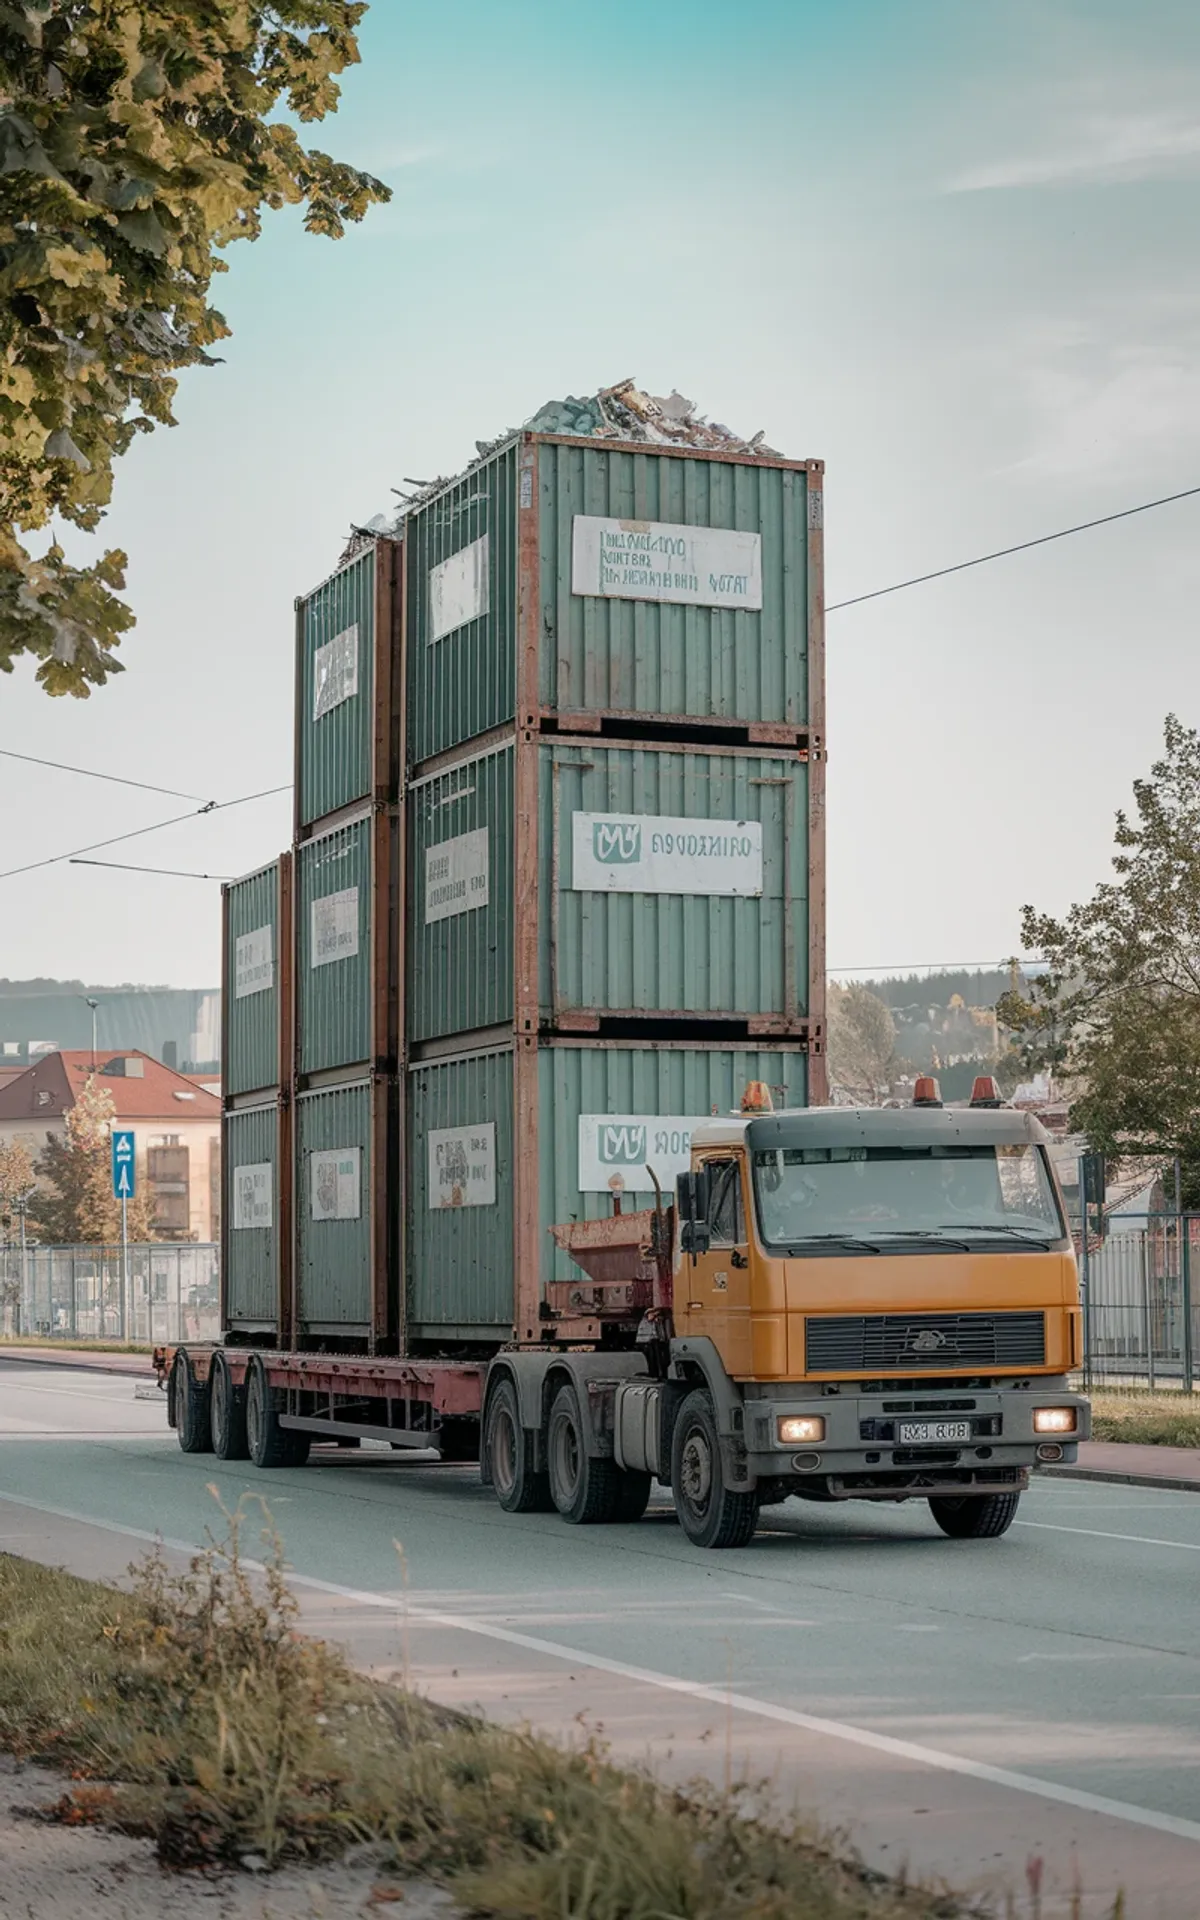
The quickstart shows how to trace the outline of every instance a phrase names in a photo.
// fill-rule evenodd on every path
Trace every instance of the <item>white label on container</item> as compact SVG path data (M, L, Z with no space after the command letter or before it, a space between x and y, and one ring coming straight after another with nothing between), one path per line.
M492 1205L496 1203L495 1123L432 1131L428 1134L428 1170L429 1206L431 1210Z
M271 1228L273 1221L273 1170L269 1162L234 1167L233 1173L233 1212L232 1225L235 1230Z
M235 999L240 999L274 987L273 948L273 930L269 924L237 937L235 944Z
M489 832L485 826L427 848L425 859L425 925L431 924L451 916L486 907L489 903Z
M575 812L573 816L572 890L703 895L761 895L763 886L762 825L758 822L658 816Z
M314 1151L310 1156L311 1194L311 1216L314 1221L358 1219L361 1211L361 1149L357 1147L334 1150Z
M358 626L355 622L315 651L314 657L314 678L313 717L314 723L339 705L356 695L358 688Z
M311 907L311 968L355 956L359 950L359 934L358 887L352 887L313 901Z
M429 642L434 643L469 622L487 613L489 609L489 535L485 535L431 569L429 578L430 596L430 619Z
M577 515L573 522L573 556L572 591L578 595L630 598L711 607L762 610L761 535L748 532Z
M679 1174L689 1169L692 1130L710 1116L583 1115L578 1122L579 1190L583 1193L604 1193L614 1189L630 1192L649 1192L653 1187L646 1167L652 1167L665 1193L670 1193Z

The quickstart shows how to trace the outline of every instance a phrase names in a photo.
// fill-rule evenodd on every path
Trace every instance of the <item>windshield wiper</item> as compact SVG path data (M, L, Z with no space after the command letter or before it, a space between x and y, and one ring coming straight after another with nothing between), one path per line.
M968 1232L999 1236L1015 1237L1028 1242L1049 1245L1054 1236L1051 1231L1047 1230L1021 1228L993 1223L960 1223L953 1228L956 1233Z
M846 1234L834 1232L824 1232L793 1237L783 1243L790 1246L806 1246L821 1243L833 1244L855 1251L863 1251L878 1255L882 1250L877 1243Z

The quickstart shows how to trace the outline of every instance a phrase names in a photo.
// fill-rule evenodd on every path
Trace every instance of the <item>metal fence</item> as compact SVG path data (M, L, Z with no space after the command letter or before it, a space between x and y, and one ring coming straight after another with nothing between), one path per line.
M1200 1216L1171 1213L1109 1215L1103 1238L1091 1235L1086 1249L1080 1248L1080 1268L1084 1308L1085 1375L1089 1383L1109 1382L1194 1391L1200 1355L1200 1304L1193 1295L1192 1275L1200 1272Z
M209 1244L138 1243L128 1246L128 1263L123 1271L121 1246L0 1248L0 1330L9 1334L35 1334L51 1339L105 1339L149 1344L216 1337L219 1331L219 1248Z

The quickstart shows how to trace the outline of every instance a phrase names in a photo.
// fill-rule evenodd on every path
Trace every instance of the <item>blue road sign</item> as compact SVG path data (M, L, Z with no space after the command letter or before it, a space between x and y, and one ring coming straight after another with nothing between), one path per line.
M112 1151L112 1183L114 1195L121 1199L133 1199L136 1191L136 1163L135 1136L133 1130L113 1130L111 1135Z

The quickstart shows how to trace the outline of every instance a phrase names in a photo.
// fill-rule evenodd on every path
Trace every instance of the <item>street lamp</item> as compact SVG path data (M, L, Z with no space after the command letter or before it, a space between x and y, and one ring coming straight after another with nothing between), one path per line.
M89 996L80 996L91 1011L92 1032L91 1047L91 1070L94 1075L96 1069L97 1010L99 1004L97 999Z

